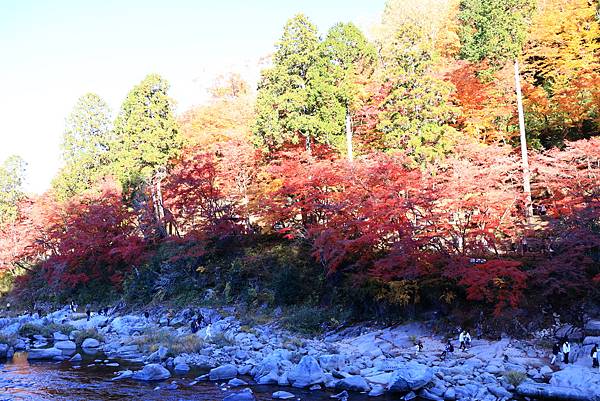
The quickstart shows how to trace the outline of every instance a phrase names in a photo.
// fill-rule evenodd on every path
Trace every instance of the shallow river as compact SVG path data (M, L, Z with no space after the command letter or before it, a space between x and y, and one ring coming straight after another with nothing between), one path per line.
M191 372L187 375L175 375L165 382L144 383L131 380L111 381L115 372L130 367L137 369L141 367L134 365L127 366L124 362L120 367L110 367L103 364L94 364L95 357L87 356L78 366L68 362L53 363L49 362L28 362L26 353L17 353L12 360L0 365L0 401L16 400L39 401L47 400L66 401L92 401L121 400L168 401L201 400L220 401L232 391L223 389L217 384L209 382L200 382L194 385L189 385L195 377L204 372ZM304 391L296 389L267 386L252 386L256 398L261 401L272 400L271 393L278 390L285 390L294 393L298 399L309 401L329 400L332 393L320 391ZM350 401L367 401L368 396L352 394ZM174 380L178 383L178 389L166 389ZM388 401L396 398L378 397L377 401Z

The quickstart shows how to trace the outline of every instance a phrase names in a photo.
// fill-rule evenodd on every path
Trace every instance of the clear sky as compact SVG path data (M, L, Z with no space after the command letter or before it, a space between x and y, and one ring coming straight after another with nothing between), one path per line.
M172 85L171 95L177 102L177 111L181 112L205 99L207 85L221 72L240 70L257 75L257 60L271 53L287 19L299 12L306 14L323 34L334 23L353 21L366 30L378 20L384 6L383 0L75 0L0 0L0 161L12 154L20 154L28 164L28 191L44 192L60 165L60 143L65 119L79 96L93 91L105 99L115 113L129 90L149 73L155 72L164 76Z

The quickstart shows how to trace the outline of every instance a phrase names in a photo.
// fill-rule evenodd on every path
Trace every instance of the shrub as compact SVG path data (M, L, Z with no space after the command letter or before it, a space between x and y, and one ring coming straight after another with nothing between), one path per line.
M51 323L47 325L41 325L30 323L26 323L20 327L19 331L19 335L23 337L31 337L34 335L41 335L45 337L49 337L53 335L54 332L58 332L62 333L66 335L70 334L74 329L74 327L70 325Z
M81 345L85 339L89 338L93 338L99 341L100 342L104 342L105 340L104 336L100 333L98 332L96 328L89 328L91 329L77 330L75 336L75 342L78 346L82 346Z
M328 321L329 318L328 313L321 309L316 307L306 306L300 306L291 309L289 314L283 318L283 327L294 332L311 335L322 332L324 323Z
M524 372L516 371L508 371L503 374L503 375L512 386L517 387L527 378L527 376Z
M163 329L161 330L150 330L139 336L133 338L131 342L134 344L138 345L143 352L154 352L161 346L168 349L167 355L172 356L176 356L182 353L195 353L201 351L203 344L203 340L198 336L193 334L184 336L179 336L175 333L167 329Z

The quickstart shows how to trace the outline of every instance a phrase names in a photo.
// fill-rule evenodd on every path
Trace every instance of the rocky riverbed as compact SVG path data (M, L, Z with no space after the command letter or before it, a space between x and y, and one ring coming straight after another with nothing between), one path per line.
M41 318L29 315L0 319L0 337L9 344L0 344L0 359L11 361L15 352L31 361L51 361L77 370L102 369L112 383L144 383L148 391L155 388L176 391L184 384L186 389L210 385L228 391L210 395L229 401L276 399L325 399L337 395L339 399L359 400L374 396L386 399L468 400L487 401L519 399L600 400L600 371L591 368L590 348L600 340L600 322L588 321L585 333L570 329L560 335L577 337L570 356L574 364L549 366L549 350L532 341L522 341L506 338L495 340L475 339L468 350L460 351L455 341L456 352L441 359L445 339L429 331L426 325L417 323L388 328L352 327L315 338L304 338L268 324L244 327L233 313L201 308L205 325L196 333L191 333L188 323L193 311L183 310L170 319L162 315L149 319L140 314L93 315L89 322L83 314L72 313L65 308ZM38 327L60 327L63 332L23 337L18 334ZM416 338L422 340L425 348L418 354L413 345ZM271 393L266 397L264 385ZM11 385L0 381L0 387Z

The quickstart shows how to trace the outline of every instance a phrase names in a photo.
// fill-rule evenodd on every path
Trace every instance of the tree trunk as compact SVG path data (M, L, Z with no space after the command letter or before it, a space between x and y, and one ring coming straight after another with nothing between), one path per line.
M524 115L521 90L520 78L518 61L515 59L514 67L515 71L515 86L517 99L518 113L519 119L520 139L522 160L523 178L523 187L526 200L526 214L527 222L530 223L533 215L533 209L531 193L530 176L526 138Z
M347 154L348 160L351 164L353 161L353 149L352 138L353 140L352 126L351 117L350 113L349 106L346 106L346 119L345 124L346 134Z

